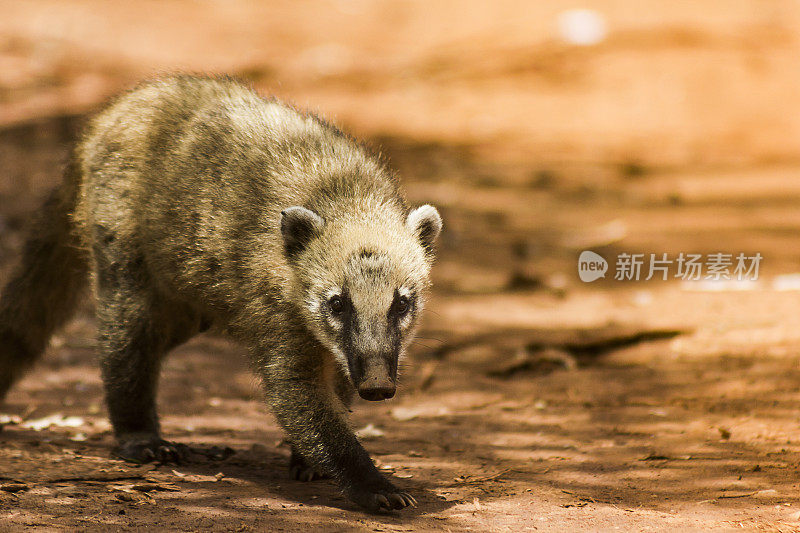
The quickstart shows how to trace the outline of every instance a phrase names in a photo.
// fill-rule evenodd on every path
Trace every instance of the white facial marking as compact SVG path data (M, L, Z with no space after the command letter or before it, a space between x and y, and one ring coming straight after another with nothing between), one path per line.
M325 298L328 299L332 298L334 296L340 295L340 292L338 288L330 288L332 289L328 289L325 293Z
M330 326L338 331L342 329L342 324L340 320L333 316L327 314L327 321ZM332 288L325 292L325 297L326 301L328 301L335 296L341 296L339 288ZM318 308L322 306L318 303Z
M348 363L347 358L343 352L336 346L332 346L331 350L337 362L340 366L346 376L350 377L350 372Z
M406 314L401 317L399 321L399 325L401 329L405 329L409 326L412 321L412 310L409 310ZM416 302L412 301L412 294L411 290L406 287L402 287L398 289L399 295L408 299L410 305L416 305Z

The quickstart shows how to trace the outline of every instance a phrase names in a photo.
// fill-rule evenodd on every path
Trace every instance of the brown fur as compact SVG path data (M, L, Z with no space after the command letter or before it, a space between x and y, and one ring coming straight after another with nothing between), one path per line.
M355 141L321 120L260 96L232 80L179 76L148 82L115 100L88 124L62 187L48 203L27 245L22 262L0 299L0 395L37 358L54 330L68 318L86 273L90 273L97 306L102 371L109 411L122 456L137 461L179 459L180 448L161 440L155 400L160 360L170 349L210 326L248 346L254 370L263 378L267 400L293 445L293 475L308 480L320 474L334 476L351 499L369 510L403 508L414 500L380 475L346 423L346 412L354 391L371 400L392 396L398 359L414 332L427 290L433 243L442 224L431 206L409 211L390 172Z

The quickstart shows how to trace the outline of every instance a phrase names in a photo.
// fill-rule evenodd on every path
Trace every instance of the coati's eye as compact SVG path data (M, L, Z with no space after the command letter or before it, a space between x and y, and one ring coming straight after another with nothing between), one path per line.
M341 314L344 310L344 301L340 295L333 295L328 301L328 306L332 313L336 315Z
M395 307L395 311L397 315L401 317L408 313L410 307L410 303L408 297L402 296L396 300Z

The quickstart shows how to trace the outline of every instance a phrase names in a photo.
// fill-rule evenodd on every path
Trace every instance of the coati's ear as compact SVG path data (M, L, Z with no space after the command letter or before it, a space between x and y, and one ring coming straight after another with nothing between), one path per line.
M410 212L407 218L406 223L407 228L417 236L426 252L429 255L433 254L435 241L442 229L442 220L436 208L426 204L415 209Z
M294 206L286 209L281 212L281 231L284 242L284 246L287 257L292 258L304 249L312 239L318 236L321 232L324 226L324 220L314 212L306 208L299 206Z

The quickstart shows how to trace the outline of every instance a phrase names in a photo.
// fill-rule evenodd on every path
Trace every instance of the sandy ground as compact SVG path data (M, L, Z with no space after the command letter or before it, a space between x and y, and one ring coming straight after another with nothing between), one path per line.
M108 95L153 72L172 70L225 71L244 76L261 88L333 117L386 153L402 177L412 203L431 202L439 206L446 223L426 324L408 359L399 396L385 404L357 403L352 420L381 469L418 497L418 509L372 517L355 509L328 480L303 484L288 479L288 451L237 346L204 336L176 350L164 368L160 398L164 434L198 450L191 464L138 467L115 460L95 361L91 301L57 339L41 364L11 391L0 414L0 530L147 529L247 531L671 531L718 530L796 531L800 526L800 323L798 282L784 276L800 270L796 241L800 225L800 123L797 25L800 11L796 2L587 2L608 17L609 36L595 47L573 47L558 40L553 21L568 2L530 8L508 3L361 2L356 0L318 3L178 2L129 7L111 2L0 2L0 272L6 272L17 255L28 214L53 185L83 115ZM762 253L760 281L743 287L703 282L579 282L576 257L585 248L612 258L621 253Z

